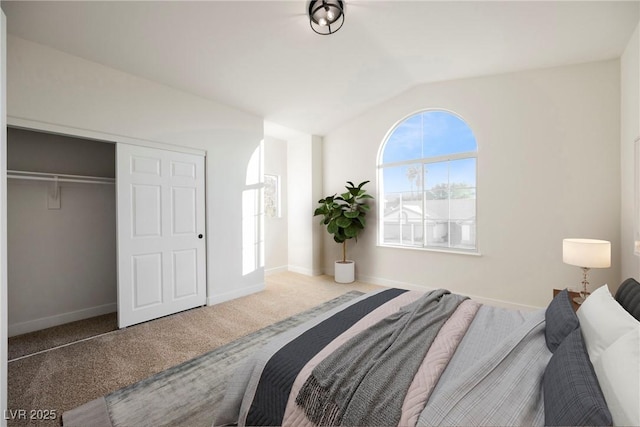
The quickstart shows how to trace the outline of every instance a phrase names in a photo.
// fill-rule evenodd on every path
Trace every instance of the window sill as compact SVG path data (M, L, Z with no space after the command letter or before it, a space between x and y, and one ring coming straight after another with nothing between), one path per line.
M483 256L480 252L472 250L466 250L450 248L444 248L440 249L436 248L420 247L415 247L383 244L376 245L381 248L403 249L428 252L445 253L459 255L477 256L478 257Z

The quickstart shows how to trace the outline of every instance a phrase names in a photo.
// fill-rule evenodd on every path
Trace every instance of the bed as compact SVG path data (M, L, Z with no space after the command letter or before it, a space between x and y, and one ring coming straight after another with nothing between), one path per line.
M213 425L364 425L640 425L640 283L629 278L619 288L614 299L606 284L593 292L575 313L566 289L557 294L547 308L532 312L523 312L483 305L442 289L428 292L386 289L364 295L282 335L267 344L238 370L229 385Z

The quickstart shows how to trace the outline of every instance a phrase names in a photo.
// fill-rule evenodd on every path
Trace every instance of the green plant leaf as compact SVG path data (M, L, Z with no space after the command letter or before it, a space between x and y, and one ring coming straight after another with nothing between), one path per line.
M341 228L346 228L350 226L352 222L352 219L342 216L336 219L336 224Z
M347 181L346 192L336 195L328 196L318 202L321 205L314 210L314 215L323 215L321 222L327 227L327 231L333 235L334 241L341 244L354 237L357 242L358 234L365 228L366 222L364 218L366 214L370 209L367 203L367 199L373 199L362 187L370 181L364 181L357 186L351 181Z
M345 229L344 233L346 237L351 238L353 238L357 236L360 230L356 227L352 225Z

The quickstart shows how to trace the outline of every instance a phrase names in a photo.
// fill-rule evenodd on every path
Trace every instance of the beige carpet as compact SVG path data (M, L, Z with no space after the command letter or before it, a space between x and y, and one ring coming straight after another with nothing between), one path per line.
M39 331L16 336L8 338L8 360L11 360L70 343L93 337L109 332L117 330L117 314L115 312L80 321L73 322Z
M10 362L8 377L8 409L51 410L56 411L57 419L40 425L59 425L59 416L65 411L195 357L261 328L352 290L369 291L379 287L357 282L349 285L337 284L329 276L309 277L292 273L280 273L266 278L266 291L214 306L195 309L121 330ZM24 425L29 423L21 420L9 420L8 425Z

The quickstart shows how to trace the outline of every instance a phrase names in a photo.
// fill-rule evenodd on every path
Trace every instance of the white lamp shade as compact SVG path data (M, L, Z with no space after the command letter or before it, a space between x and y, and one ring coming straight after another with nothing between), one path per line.
M596 268L608 268L611 264L611 244L609 241L590 239L569 238L563 240L563 261L564 263L581 267Z

